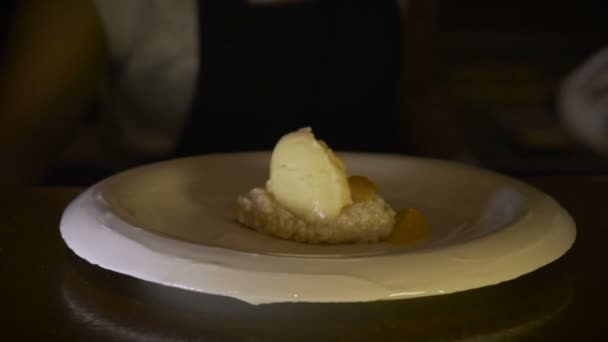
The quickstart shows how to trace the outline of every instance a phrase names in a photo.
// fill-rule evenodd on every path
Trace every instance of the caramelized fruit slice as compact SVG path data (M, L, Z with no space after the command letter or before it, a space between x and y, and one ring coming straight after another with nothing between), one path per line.
M366 201L372 198L377 192L377 187L372 181L367 178L363 176L348 176L348 182L350 189L353 202L361 202Z
M388 242L394 245L406 245L425 239L431 235L431 229L427 219L419 210L412 208L406 208L398 211L395 216L395 225L392 234L388 237Z

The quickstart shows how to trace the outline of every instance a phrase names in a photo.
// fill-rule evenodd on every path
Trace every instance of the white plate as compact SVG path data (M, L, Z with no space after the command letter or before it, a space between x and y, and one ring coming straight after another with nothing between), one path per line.
M397 247L385 243L350 245L309 245L275 239L242 227L234 221L234 203L236 196L264 183L267 177L270 153L256 152L195 157L148 165L119 174L97 184L84 192L67 207L61 222L61 234L68 246L78 255L93 264L149 281L206 293L230 296L255 304L277 302L348 302L399 299L450 293L500 283L528 273L557 259L571 247L576 233L573 220L553 199L533 188L510 178L487 171L454 163L392 155L341 153L350 174L366 175L378 184L381 194L394 208L413 207L420 209L429 219L434 232L430 238L414 245Z

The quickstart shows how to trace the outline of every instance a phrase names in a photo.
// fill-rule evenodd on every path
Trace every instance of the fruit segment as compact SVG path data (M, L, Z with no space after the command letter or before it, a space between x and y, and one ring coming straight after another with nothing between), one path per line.
M388 242L394 245L406 245L425 239L431 235L431 230L430 225L427 219L419 210L412 208L406 208L398 211L395 216L395 225L393 231L389 237Z
M371 199L377 192L377 186L370 180L366 177L362 176L349 176L348 181L350 187L351 195L353 202L357 203L366 201Z

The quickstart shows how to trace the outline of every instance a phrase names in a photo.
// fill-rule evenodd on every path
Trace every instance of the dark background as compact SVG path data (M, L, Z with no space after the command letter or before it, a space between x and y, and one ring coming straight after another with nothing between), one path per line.
M6 45L6 41L7 35L10 25L10 16L12 12L13 8L13 0L7 1L0 2L0 53L3 53ZM0 61L3 55L4 54L0 54Z
M562 127L557 116L556 93L563 78L592 54L608 43L608 28L600 2L496 1L490 2L467 0L457 2L439 1L438 38L435 52L439 73L438 79L454 102L456 114L462 123L467 147L484 165L506 172L518 174L543 174L606 173L606 162L578 144Z
M608 27L600 2L500 1L463 0L459 1L435 0L410 2L403 27L404 70L395 69L394 73L401 73L402 85L396 99L403 109L397 114L404 123L414 130L394 152L445 158L462 158L499 171L517 175L550 174L602 174L608 171L606 159L595 155L572 138L559 122L556 105L556 91L565 75L608 42ZM12 0L0 3L0 35L3 49L5 44ZM373 78L375 64L383 62L379 56L362 74ZM350 17L355 23L348 24L356 28L356 15L361 19L368 18L364 12ZM386 99L385 94L376 94L374 99L380 104ZM272 47L272 37L267 37L265 43Z

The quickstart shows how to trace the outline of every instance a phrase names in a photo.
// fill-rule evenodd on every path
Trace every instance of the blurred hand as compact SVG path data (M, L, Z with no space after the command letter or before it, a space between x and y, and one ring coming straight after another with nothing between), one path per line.
M597 152L608 156L608 47L598 52L571 73L562 84L559 100L559 107L562 120L567 129L579 140Z

